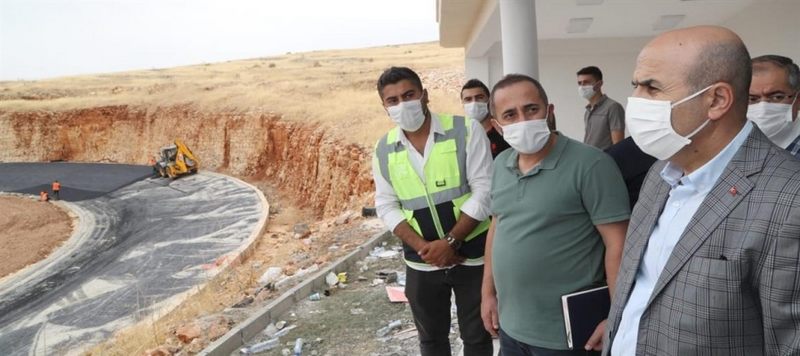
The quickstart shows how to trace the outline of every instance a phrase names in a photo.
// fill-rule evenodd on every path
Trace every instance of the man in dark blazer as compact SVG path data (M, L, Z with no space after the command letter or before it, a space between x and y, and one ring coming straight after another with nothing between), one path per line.
M702 26L667 32L653 39L640 53L633 76L634 91L626 110L627 125L634 139L644 152L660 159L649 171L630 222L603 345L605 355L800 355L800 162L774 144L746 118L751 71L747 49L736 34L722 27Z

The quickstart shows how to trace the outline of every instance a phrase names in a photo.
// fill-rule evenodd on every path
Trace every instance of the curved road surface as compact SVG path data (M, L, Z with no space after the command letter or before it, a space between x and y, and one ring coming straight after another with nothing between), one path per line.
M81 218L82 223L67 243L45 260L0 280L0 352L4 355L29 355L74 353L88 345L103 341L118 329L144 319L163 308L179 302L182 294L203 283L218 272L217 262L240 251L267 213L259 192L237 180L214 174L202 173L173 181L147 178L150 172L149 167L97 164L57 164L0 164L0 191L37 193L56 178L62 182L62 198L73 201L67 203Z

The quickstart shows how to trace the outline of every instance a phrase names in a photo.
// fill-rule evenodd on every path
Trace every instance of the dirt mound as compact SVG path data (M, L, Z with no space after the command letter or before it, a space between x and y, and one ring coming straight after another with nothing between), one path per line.
M0 278L19 270L46 257L71 236L73 225L72 220L64 210L51 203L45 203L26 198L7 196L0 196L0 260Z
M129 106L109 106L58 112L26 112L0 113L0 161L50 161L54 160L146 164L150 155L176 138L180 138L198 155L203 169L215 170L245 178L268 179L281 190L294 196L302 208L309 208L324 216L333 216L350 207L355 207L370 200L362 196L374 189L370 173L370 149L339 140L318 124L308 124L292 121L284 121L276 114L245 114L230 112L199 112L188 106L163 107L148 109Z

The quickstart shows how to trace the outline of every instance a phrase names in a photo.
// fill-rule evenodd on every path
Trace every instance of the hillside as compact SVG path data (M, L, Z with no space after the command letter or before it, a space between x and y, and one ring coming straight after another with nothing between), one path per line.
M49 80L0 82L0 114L12 112L61 112L110 106L125 106L150 110L169 107L180 107L199 112L253 115L279 115L283 120L325 124L326 128L351 142L369 146L391 125L383 111L376 93L375 83L382 70L393 65L405 65L417 70L429 91L433 110L461 112L458 95L463 79L463 49L442 49L436 42L360 49L309 52L170 68L58 78Z

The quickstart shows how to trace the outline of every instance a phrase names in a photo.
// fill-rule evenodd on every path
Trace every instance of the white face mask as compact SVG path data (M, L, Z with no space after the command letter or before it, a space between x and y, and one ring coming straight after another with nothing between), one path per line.
M543 119L527 120L512 124L502 126L502 135L506 142L514 149L520 153L527 154L532 154L541 150L546 144L551 133L547 125L547 116Z
M466 116L479 122L483 122L487 118L488 114L488 107L487 103L474 101L464 105L464 110Z
M761 130L766 135L774 142L776 138L781 136L792 128L791 124L793 120L792 115L792 108L799 95L795 95L795 98L791 104L761 102L749 105L747 113L747 118L754 122Z
M578 88L578 92L581 97L587 100L590 100L595 94L596 93L593 87L593 85L586 85L584 86L579 86Z
M625 113L627 126L634 141L642 151L660 160L665 160L670 158L684 147L692 142L690 139L705 127L710 122L709 118L689 135L684 137L675 132L671 122L671 110L678 105L694 98L710 89L713 85L705 88L673 104L668 101L656 100L634 97L629 97Z
M420 100L409 101L401 102L396 105L388 107L387 111L391 119L404 131L413 132L417 131L422 125L424 123L425 117L422 105Z

